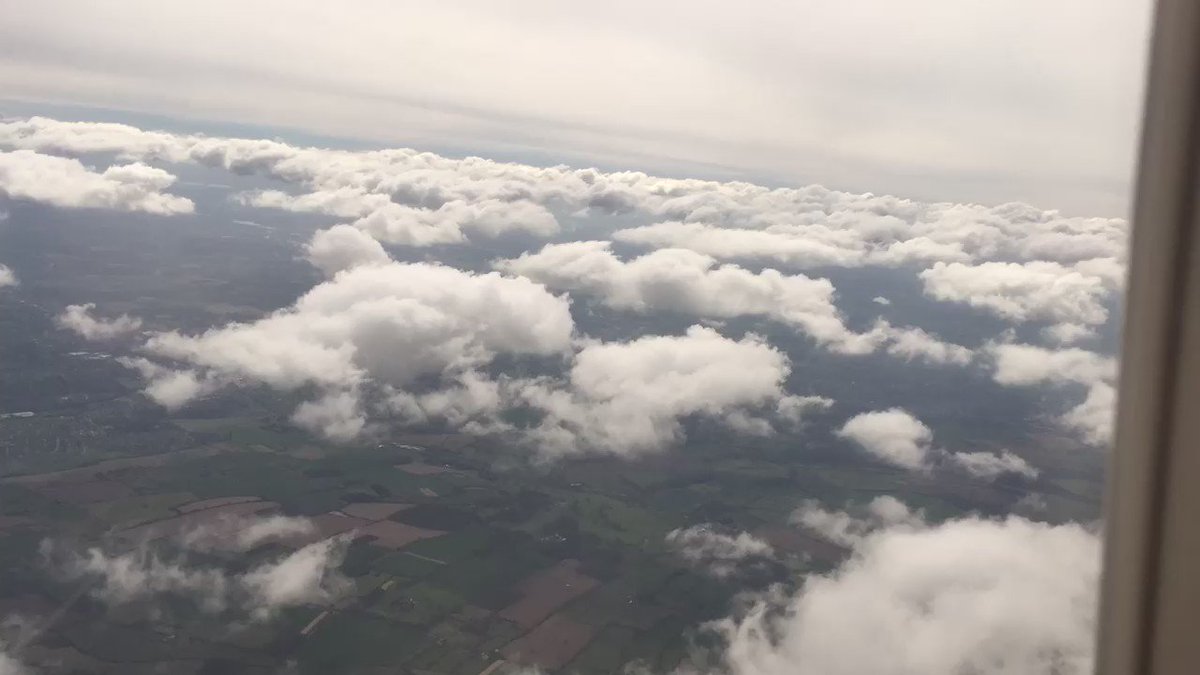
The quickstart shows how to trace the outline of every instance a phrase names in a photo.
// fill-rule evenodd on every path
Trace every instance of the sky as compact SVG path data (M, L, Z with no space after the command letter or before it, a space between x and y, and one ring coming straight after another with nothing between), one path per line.
M666 176L745 180L768 185L820 184L842 190L986 204L1020 201L1077 215L1125 216L1136 140L1149 2L1110 0L918 0L808 1L567 3L541 0L505 3L364 0L348 7L310 0L188 3L1 0L0 112L30 103L150 113L199 122L253 124L308 134L534 163L644 170Z

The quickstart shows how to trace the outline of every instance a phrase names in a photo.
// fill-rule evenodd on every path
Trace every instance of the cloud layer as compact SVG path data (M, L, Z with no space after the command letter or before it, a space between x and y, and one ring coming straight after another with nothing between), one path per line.
M992 345L955 344L918 326L899 325L900 306L878 303L876 320L849 326L831 277L798 268L889 267L915 275L927 299L976 309L1015 325L1032 324L1050 344L1070 344L1092 337L1109 321L1108 308L1122 287L1127 226L1121 219L1073 217L1014 203L991 206L934 202L835 191L819 186L772 189L747 183L663 178L637 172L610 172L453 158L407 149L351 151L301 147L281 142L146 131L125 125L32 119L0 120L0 147L21 176L46 167L161 191L173 178L152 164L194 163L279 180L288 187L234 195L245 206L318 214L344 221L312 235L303 254L329 278L289 306L257 321L221 326L195 336L161 331L150 338L139 357L123 359L147 378L146 394L172 409L233 383L262 383L282 390L315 392L295 411L296 424L344 440L371 431L379 417L417 422L435 420L480 433L507 429L504 411L522 407L540 410L542 443L568 436L598 447L595 414L578 412L594 395L573 383L493 372L497 357L557 359L570 370L587 349L570 316L568 293L637 314L680 313L708 322L757 316L794 328L834 354L859 355L880 352L911 362L956 367L989 366L997 352ZM559 238L568 233L558 221L584 214L622 214L637 222L611 235L630 255L617 255L612 242L595 239L553 244L493 263L503 274L471 274L436 265L393 262L388 248L442 246L512 235ZM1111 378L1091 378L1079 401L1058 418L1066 428L1097 445L1108 439L1106 416L1113 398ZM653 409L631 438L677 438L680 420L710 409L707 401L660 416ZM130 330L136 319L96 320L83 305L63 322L96 336ZM152 209L156 193L123 188L122 199L92 201L107 208ZM716 416L733 427L764 434L774 425L759 413ZM98 174L72 159L42 153L113 155L120 162ZM53 180L20 183L63 194L56 203L77 204L73 183ZM1015 464L963 460L960 469L977 472ZM1059 386L1062 378L1044 378L1026 384Z

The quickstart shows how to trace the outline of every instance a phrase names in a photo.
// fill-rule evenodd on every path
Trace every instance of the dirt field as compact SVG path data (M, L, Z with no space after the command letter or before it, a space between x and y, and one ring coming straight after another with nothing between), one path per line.
M10 528L19 527L34 522L32 519L21 516L16 516L0 515L0 531Z
M298 548L327 538L348 531L366 526L370 521L362 519L334 513L325 513L309 518L315 528L312 533L288 538L284 543Z
M144 524L123 530L118 536L126 542L133 543L177 535L205 525L210 525L224 518L249 516L277 510L280 506L275 502L255 501L224 505L187 513L176 517Z
M415 462L413 463L396 465L396 467L409 474L422 476L444 474L452 471L451 469L441 466Z
M84 504L125 498L134 494L132 489L121 482L101 479L75 483L57 483L38 485L35 489L39 492L55 500L76 504Z
M181 505L175 508L181 513L186 513L236 504L260 501L260 497L250 496L236 496L234 497L220 497L196 501Z
M404 504L381 502L362 502L351 504L340 510L350 516L372 521L385 519L396 513L411 507L411 504Z
M567 559L552 567L534 574L522 582L519 587L523 594L522 598L501 611L500 616L513 621L525 629L529 629L539 624L559 607L574 598L583 595L600 584L597 580L578 571L579 560Z
M837 544L811 535L797 528L780 526L772 526L759 529L755 534L769 543L778 550L810 555L813 559L832 564L841 561L849 554L849 550Z
M542 668L553 670L561 667L573 659L592 639L596 632L595 628L572 620L560 614L551 617L524 636L507 645L502 652L508 660L527 666L538 666Z
M0 483L36 484L49 483L76 483L94 480L106 473L128 469L159 466L178 459L204 457L236 450L231 446L219 443L175 452L155 455L107 460L88 466L72 469L46 473L4 478Z
M425 529L389 520L382 520L366 526L360 530L360 535L374 537L372 544L393 550L402 548L418 540L436 537L444 535L444 531Z

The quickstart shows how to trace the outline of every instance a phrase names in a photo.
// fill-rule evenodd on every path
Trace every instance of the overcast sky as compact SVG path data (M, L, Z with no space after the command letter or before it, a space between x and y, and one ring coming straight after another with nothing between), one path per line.
M194 120L247 123L338 137L536 161L645 170L679 176L739 178L770 184L820 183L831 187L932 199L997 203L1015 199L1079 214L1124 215L1137 126L1149 8L1146 0L771 0L583 3L554 0L511 2L248 0L179 3L156 0L96 3L84 0L0 1L0 92L11 102L80 105L160 114Z

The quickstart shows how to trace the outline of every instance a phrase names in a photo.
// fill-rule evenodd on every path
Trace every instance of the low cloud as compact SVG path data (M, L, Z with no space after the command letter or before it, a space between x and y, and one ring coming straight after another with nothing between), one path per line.
M0 264L0 288L16 286L20 284L13 270L6 265Z
M752 315L766 316L801 329L818 343L839 353L867 353L874 350L881 337L871 334L859 335L849 330L833 301L835 289L826 278L813 279L803 275L785 275L771 268L755 273L734 265L718 265L712 257L689 250L662 249L626 262L613 255L608 242L590 241L548 245L536 253L527 253L515 259L496 262L496 267L504 271L522 275L553 287L596 295L606 304L615 308L639 312L680 312L702 317L723 318Z
M1102 325L1109 317L1103 302L1112 290L1103 277L1054 262L1034 261L1025 263L999 262L986 262L975 265L956 263L937 263L920 273L926 295L937 300L964 304L987 311L1001 318L1017 322L1035 321L1090 326Z
M343 559L349 540L343 537L330 538L308 545L242 572L232 572L222 567L193 561L186 551L247 550L255 545L289 534L296 534L299 527L291 520L267 519L230 538L218 537L216 529L185 534L177 541L185 548L172 554L151 549L146 545L121 553L113 553L97 546L80 551L47 541L41 546L47 563L59 576L69 581L88 580L92 585L91 595L106 604L115 606L154 601L165 595L188 599L204 612L264 621L286 607L330 602L347 592L351 584L337 569Z
M15 199L29 200L63 208L91 208L146 212L159 215L174 215L194 212L194 204L188 199L161 192L175 182L175 176L163 170L140 163L112 166L101 172L93 171L75 159L40 154L29 150L16 150L12 152L0 151L0 193Z
M256 567L238 577L238 582L248 593L253 617L260 620L268 619L280 609L293 606L321 603L327 603L340 597L350 590L353 583L336 571L345 554L345 540L332 538L303 547L275 563Z
M6 652L2 643L0 643L0 675L29 675L30 671L18 660Z
M996 453L982 451L972 452L952 452L932 447L933 434L929 427L907 411L900 408L862 413L851 418L834 434L854 443L877 459L894 466L915 471L926 471L940 467L953 466L983 480L993 480L1004 474L1016 475L1032 480L1038 476L1038 471L1021 458L1007 450Z
M438 265L390 263L353 267L310 290L292 305L251 323L234 323L191 336L173 332L155 333L142 348L144 358L126 362L148 378L146 393L167 406L184 404L189 398L237 381L261 383L283 391L315 386L321 395L296 411L297 422L344 439L362 428L359 391L364 388L406 387L420 378L450 376L488 363L499 353L548 356L570 352L574 327L566 300L525 279L504 277L496 273L477 275Z
M493 198L455 199L442 202L434 207L396 203L388 192L379 192L361 188L338 187L306 194L292 195L279 191L266 191L240 195L237 200L249 206L281 209L297 212L313 212L354 219L349 225L377 240L392 244L412 246L427 246L462 243L468 240L467 232L492 239L510 232L521 232L544 237L559 232L558 220L542 205L525 200L511 201ZM388 186L384 185L375 189L386 190Z
M194 551L224 551L245 552L265 543L285 541L295 537L312 534L315 530L314 524L307 518L277 515L264 517L224 516L183 533L176 539L182 547Z
M1103 446L1111 442L1113 419L1115 414L1117 362L1114 358L1077 348L1051 349L1030 345L1009 343L993 343L986 348L993 361L993 378L997 383L1009 386L1062 385L1079 385L1086 388L1086 399L1059 416L1057 420L1062 426L1075 432L1089 445Z
M851 441L881 461L906 469L917 470L927 467L930 444L933 436L931 430L919 420L903 409L893 408L888 410L863 413L851 418L836 432L837 436Z
M921 329L913 327L895 328L882 323L885 327L883 332L887 337L886 352L909 361L920 361L937 365L967 365L973 360L974 354L972 350L961 345L945 342Z
M693 325L684 336L647 336L627 342L597 343L584 347L576 356L564 384L544 379L519 383L513 393L520 402L544 414L540 422L524 434L546 454L572 454L589 451L628 455L658 450L683 438L682 419L698 415L745 430L773 433L772 417L782 417L791 424L802 410L827 406L827 398L796 399L782 389L791 367L785 355L753 335L734 341L709 328Z
M843 539L854 549L849 559L828 575L810 575L794 595L765 597L745 611L711 626L724 641L721 662L733 675L784 675L799 672L845 674L1011 675L1033 673L1084 675L1092 671L1098 582L1100 569L1099 537L1076 524L1048 525L1013 516L1000 521L969 517L932 525L906 524L879 528Z
M717 227L697 222L665 222L617 231L613 236L616 241L657 248L681 248L727 260L767 260L803 267L831 266L854 267L863 265L865 252L862 242L851 236L839 236L830 229L821 230L826 236L813 236L817 228L807 228L806 236L798 236L794 230L785 232L775 231Z
M1007 450L1003 450L998 454L987 452L961 452L949 454L950 461L961 468L974 477L991 480L1007 474L1017 475L1032 480L1038 477L1039 471L1030 465L1027 461Z
M314 234L305 248L307 259L315 266L329 276L346 269L363 265L388 263L391 259L378 241L356 228L346 225L337 225L326 230L320 230Z
M665 541L687 561L718 578L726 578L735 574L745 563L773 558L774 551L770 544L746 532L740 532L735 535L719 532L713 524L702 524L683 529L674 529L666 535Z
M1075 323L1059 323L1043 328L1042 333L1043 337L1050 342L1059 345L1068 345L1073 344L1081 340L1094 336L1094 331L1091 327Z
M810 278L802 274L786 275L769 268L756 273L732 264L718 265L713 257L685 249L661 249L628 261L621 260L612 252L610 242L587 241L546 245L541 251L494 263L498 269L530 278L552 287L595 295L610 307L642 313L670 311L717 319L741 316L763 316L800 329L819 344L835 352L847 354L867 354L886 344L886 352L905 359L937 364L966 364L973 355L966 347L946 343L918 328L895 328L882 320L866 333L851 332L834 302L836 288L825 278Z
M834 402L821 396L792 396L782 388L791 368L786 356L754 335L732 340L705 326L692 326L683 336L647 336L624 342L586 342L574 356L565 377L489 379L478 373L465 373L454 386L426 394L394 392L389 402L395 414L414 423L440 418L470 432L507 434L536 449L543 457L595 453L629 456L659 451L684 439L683 420L702 417L743 434L770 435L781 429L797 429L809 412L828 408ZM502 412L521 410L535 419L531 425L515 426L501 419Z
M73 331L87 340L108 340L136 333L142 327L142 320L124 313L113 319L92 316L96 306L92 303L78 305L69 305L61 314L56 317L56 321L60 327Z
M846 511L827 510L816 500L807 500L791 515L790 520L793 524L800 525L837 544L851 548L862 542L868 535L882 528L911 529L925 526L924 511L913 511L901 501L889 495L883 495L875 498L854 515Z

